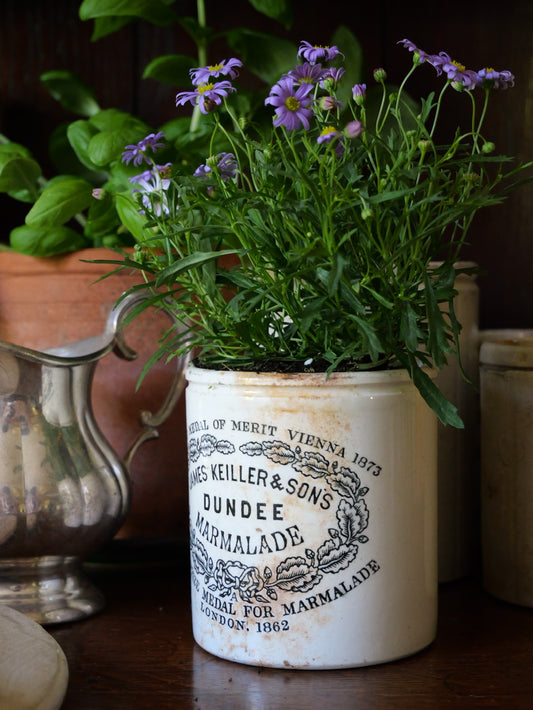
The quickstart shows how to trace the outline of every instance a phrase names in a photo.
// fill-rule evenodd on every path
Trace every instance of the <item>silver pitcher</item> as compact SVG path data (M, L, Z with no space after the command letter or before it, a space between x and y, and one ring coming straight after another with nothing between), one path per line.
M121 461L98 427L91 408L91 388L94 371L99 360L110 352L128 360L137 356L124 341L121 328L124 320L145 296L132 293L110 312L104 333L70 345L41 352L0 341L0 602L21 611L42 624L72 621L93 614L103 606L103 594L83 575L82 562L117 532L128 512L130 500L129 466L134 453L143 442L158 436L157 429L170 414L183 389L185 360L179 360L170 392L159 413L141 412L142 431Z

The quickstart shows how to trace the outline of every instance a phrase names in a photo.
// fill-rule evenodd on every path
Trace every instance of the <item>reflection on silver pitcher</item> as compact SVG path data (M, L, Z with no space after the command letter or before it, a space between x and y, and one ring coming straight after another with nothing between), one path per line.
M91 408L91 386L95 367L100 359L111 352L125 359L133 359L136 355L124 342L121 329L124 318L145 296L132 293L111 311L104 334L67 346L39 352L0 341L0 601L45 624L83 619L103 606L103 595L83 576L81 562L117 532L128 511L130 500L129 464L141 443L158 436L157 429L170 414L183 389L185 360L178 361L173 386L158 414L141 412L142 430L123 460L119 458L98 427Z

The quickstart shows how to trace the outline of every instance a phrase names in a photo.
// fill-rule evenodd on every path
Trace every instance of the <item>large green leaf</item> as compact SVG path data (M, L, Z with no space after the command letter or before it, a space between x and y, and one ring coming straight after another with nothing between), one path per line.
M59 101L64 108L80 115L88 117L98 112L100 108L97 102L93 91L89 85L72 72L64 70L57 70L44 73L40 78L52 97Z
M0 160L0 192L28 191L30 194L37 195L37 182L41 174L41 169L37 162L30 158L20 157L11 157L2 165L3 160ZM0 159L6 157L5 153Z
M23 225L12 230L10 234L10 245L16 252L29 255L43 257L48 257L57 254L74 251L87 246L87 243L81 235L69 227L63 226L48 229Z
M137 18L126 16L119 17L99 17L94 19L93 32L90 40L95 41L110 34L117 31L129 23L135 21Z
M116 197L116 210L120 218L121 222L129 231L140 244L146 239L146 234L143 227L146 223L146 217L140 214L138 206L127 196L118 194Z
M79 15L81 20L88 20L102 17L119 16L134 17L143 19L158 25L165 25L177 21L177 16L172 9L166 3L161 0L83 0L79 10Z
M124 149L125 145L135 143L142 139L149 131L148 126L140 120L123 112L113 109L108 109L95 114L89 121L90 131L85 127L79 126L80 133L71 137L80 139L75 149L80 151L78 156L87 164L100 168L119 158ZM84 146L83 141L89 137L88 142Z
M6 162L12 158L17 157L22 157L31 158L32 156L30 150L23 145L12 141L8 141L4 143L0 141L0 168Z
M90 158L89 149L90 143L93 137L101 134L87 121L80 120L72 123L68 126L67 133L69 142L79 161L88 168L94 171L100 171L103 164L98 164Z
M81 178L66 176L50 184L45 188L26 216L26 225L33 227L49 228L58 226L63 224L88 207L92 198L92 185Z
M257 10L263 14L278 21L288 29L291 26L293 18L292 8L290 0L249 0L250 4Z
M108 192L104 190L101 199L92 199L87 214L87 220L84 227L84 235L94 241L109 235L116 231L120 224L113 198Z
M363 72L363 65L364 61L362 48L357 38L350 29L341 24L335 31L330 44L337 46L344 56L342 64L345 71L337 91L337 97L343 105L347 104L351 97L352 87L357 83L362 82Z
M245 29L237 29L227 32L227 40L230 46L240 54L246 67L265 82L271 84L278 80L282 74L294 67L297 57L297 47L290 41L263 33Z
M194 58L184 55L164 55L156 58L147 65L143 73L143 78L150 78L172 86L181 86L189 84L189 69L198 63Z

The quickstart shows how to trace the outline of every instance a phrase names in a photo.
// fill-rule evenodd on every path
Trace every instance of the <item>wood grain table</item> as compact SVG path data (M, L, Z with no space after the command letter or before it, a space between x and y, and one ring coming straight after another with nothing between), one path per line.
M62 710L273 710L284 708L292 710L363 710L472 709L531 710L533 706L533 610L504 603L484 593L478 575L441 586L439 602L439 628L436 642L417 655L384 665L336 671L288 671L251 667L220 660L202 650L192 641L187 551L167 547L162 555L145 550L134 558L129 554L88 565L88 574L106 595L107 605L101 613L83 621L48 628L67 656L70 672L69 688Z

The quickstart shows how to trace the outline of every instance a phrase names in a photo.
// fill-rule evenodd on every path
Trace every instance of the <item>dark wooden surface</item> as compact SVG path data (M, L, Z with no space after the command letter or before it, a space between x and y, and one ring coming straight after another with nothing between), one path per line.
M370 710L467 709L529 710L533 705L533 610L499 602L484 592L476 576L441 586L438 635L434 644L417 655L385 665L338 671L287 671L250 667L221 660L201 650L192 640L189 599L189 582L186 552L180 552L172 564L130 566L125 564L89 566L89 574L107 596L107 607L89 620L48 628L67 654L70 672L69 690L62 710L247 710L276 710L287 707L292 710L345 709Z

